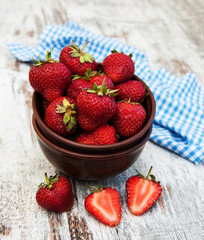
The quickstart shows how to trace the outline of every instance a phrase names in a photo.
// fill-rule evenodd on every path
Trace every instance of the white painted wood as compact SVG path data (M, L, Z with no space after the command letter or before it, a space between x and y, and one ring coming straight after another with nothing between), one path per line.
M87 1L81 0L70 1L62 0L50 1L0 0L0 57L0 159L1 163L0 172L0 239L23 240L59 239L128 240L147 240L151 239L160 240L194 239L199 240L204 239L204 163L196 166L175 154L148 141L142 154L136 163L128 170L116 177L101 182L105 186L112 186L120 191L122 207L122 221L116 228L110 228L100 223L88 214L84 208L84 200L88 192L88 182L72 180L75 193L75 201L73 209L68 213L59 214L49 213L38 206L35 200L35 194L38 184L43 181L44 171L54 175L55 169L46 159L40 149L31 123L32 113L31 103L32 89L28 82L28 73L30 66L15 60L4 43L5 40L22 43L36 47L39 35L44 27L49 24L61 24L70 19L97 33L116 38L142 50L147 54L152 68L164 67L175 75L181 75L191 71L195 73L201 83L204 87L204 9L204 4L203 0L189 1L165 1L153 0L149 1L119 0L100 1L94 0ZM150 210L140 217L133 216L127 208L125 188L125 183L128 178L135 173L135 168L145 173L151 165L154 167L153 172L162 183L163 191L161 198Z

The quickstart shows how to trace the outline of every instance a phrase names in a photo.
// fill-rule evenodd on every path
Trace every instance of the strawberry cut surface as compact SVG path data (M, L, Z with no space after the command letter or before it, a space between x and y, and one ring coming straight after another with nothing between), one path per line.
M159 183L146 179L141 178L138 176L133 176L128 179L128 180L126 184L127 198L128 206L131 212L136 215L140 215L149 209L157 200L160 196L162 192L162 189Z
M100 221L109 226L113 227L120 223L121 219L121 207L119 199L120 199L118 191L113 188L109 187L96 192L95 192L89 195L85 200L85 207L87 211Z

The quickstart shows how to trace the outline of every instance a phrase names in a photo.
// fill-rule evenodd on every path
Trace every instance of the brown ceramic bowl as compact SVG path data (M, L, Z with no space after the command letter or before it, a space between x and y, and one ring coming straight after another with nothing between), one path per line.
M119 151L124 150L133 146L141 141L152 126L154 117L155 116L156 106L153 94L147 85L138 77L134 74L134 79L142 82L146 89L149 95L145 100L142 105L146 108L147 117L145 123L142 129L138 133L131 137L114 144L100 146L90 145L81 144L63 137L59 135L50 129L43 121L44 113L42 109L42 101L43 99L41 95L36 92L33 93L32 103L34 115L40 130L46 138L52 142L60 147L65 148L68 150L75 151L82 153L110 153L114 152L116 153Z
M95 153L89 154L72 151L58 146L45 137L40 130L36 120L33 115L33 126L37 135L38 141L42 151L46 157L54 167L60 171L73 178L92 181L93 180L99 180L114 176L126 170L137 160L150 136L152 128L150 127L148 131L144 135L140 141L140 142L124 150L119 150L114 153L106 153L104 150L104 153Z

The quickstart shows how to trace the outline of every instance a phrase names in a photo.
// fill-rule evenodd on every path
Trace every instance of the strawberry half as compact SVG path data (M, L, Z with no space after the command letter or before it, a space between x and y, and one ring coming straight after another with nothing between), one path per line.
M156 181L155 177L151 174L152 167L151 167L148 174L146 178L142 175L140 173L137 175L133 176L128 179L126 183L127 201L129 209L134 215L140 215L144 213L146 211L157 201L160 196L162 192L162 189L160 183Z
M121 220L121 209L120 198L119 194L117 190L111 187L104 188L100 188L98 189L94 187L96 190L86 197L85 202L85 207L88 212L100 221L105 224L111 227L113 227L119 224Z
M72 191L72 186L70 182L65 176L59 175L51 176L48 178L46 173L45 172L46 185L45 183L41 183L38 190L36 194L36 200L39 205L45 209L50 211L59 212L64 212L69 210L72 208L74 201L74 195Z

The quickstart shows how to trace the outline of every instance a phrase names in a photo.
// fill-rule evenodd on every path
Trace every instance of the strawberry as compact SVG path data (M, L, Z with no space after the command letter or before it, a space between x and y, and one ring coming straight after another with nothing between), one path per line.
M120 137L127 138L132 136L138 132L139 132L143 125L145 121L146 117L146 112L144 108L141 104L129 102L130 101L124 102L117 102L117 107L116 112L113 119L114 125Z
M118 142L116 135L116 131L114 127L108 124L105 124L90 132L86 132L86 131L82 133L77 137L76 142L91 145L101 145L112 144Z
M134 80L130 80L125 82L124 82L117 85L116 87L118 90L117 100L122 101L120 100L124 100L128 101L131 97L131 99L132 102L136 102L141 103L144 99L146 95L146 90L142 83L138 81Z
M118 84L125 81L129 80L133 77L134 73L134 63L132 59L131 60L132 55L131 54L129 55L124 54L123 52L119 53L115 50L113 50L111 54L106 57L103 61L102 66L104 73L111 78L114 84Z
M77 78L79 79L73 79L69 86L67 90L67 96L70 97L75 100L77 99L77 97L82 90L86 89L90 89L92 86L89 81L86 80L82 78Z
M129 209L134 215L140 215L144 213L146 211L157 201L160 196L162 192L162 189L160 183L156 181L155 177L153 175L149 175L151 174L152 167L151 167L148 174L146 178L142 175L140 173L137 175L133 176L128 179L126 183L127 201Z
M34 60L34 61L36 65L31 68L29 72L29 80L31 85L38 93L42 94L45 99L49 102L50 102L59 97L63 96L68 86L68 85L71 81L72 75L70 70L63 64L52 59L51 56L51 52L47 51L46 61L44 61L38 60L40 61Z
M118 90L113 90L107 89L107 88L103 80L103 84L100 86L94 85L93 89L84 90L78 95L77 100L78 118L78 122L81 128L87 131L91 131L102 125L106 123L112 118L115 113L116 109L116 104L115 100L113 96L116 92Z
M48 178L46 173L45 172L46 185L45 183L41 183L38 190L36 194L36 200L39 205L45 209L49 211L60 212L64 212L69 210L72 208L74 201L74 195L72 191L72 186L70 182L65 176L59 175L51 176Z
M50 105L50 102L49 102L43 98L42 101L41 105L43 112L44 113L49 105Z
M76 105L74 100L68 97L60 97L51 102L49 106L47 108L45 112L44 122L55 132L62 136L69 136L73 134L75 132L76 128L77 119L76 114L77 114L76 109Z
M85 207L87 211L97 219L103 223L111 227L113 227L119 224L121 220L121 209L120 198L119 194L117 190L111 187L104 188L100 188L98 189L94 187L96 190L86 197L85 202Z
M74 75L74 77L68 88L67 93L67 95L75 100L80 92L85 89L92 89L94 85L95 82L97 86L98 86L102 85L103 79L108 89L115 89L114 85L111 79L110 78L99 71L93 71L89 68L86 72L84 76Z
M72 44L65 47L62 50L59 57L61 63L63 63L71 70L73 74L77 74L83 76L87 70L89 68L93 70L97 69L97 65L93 57L84 51L84 50L86 46L89 42L86 42L84 46L82 47L82 51L72 40Z

